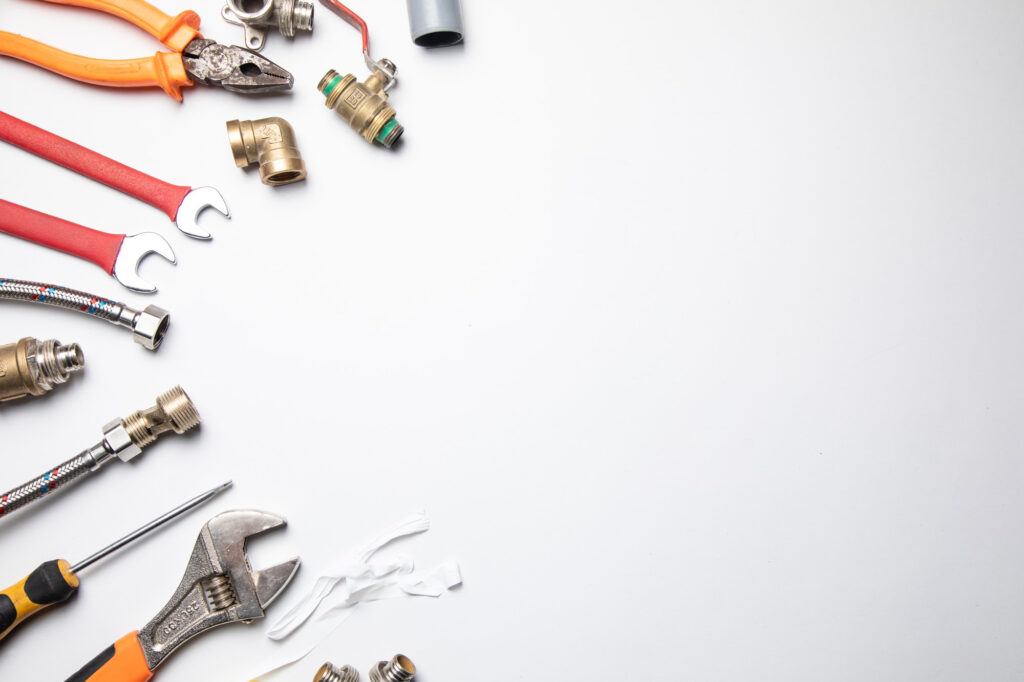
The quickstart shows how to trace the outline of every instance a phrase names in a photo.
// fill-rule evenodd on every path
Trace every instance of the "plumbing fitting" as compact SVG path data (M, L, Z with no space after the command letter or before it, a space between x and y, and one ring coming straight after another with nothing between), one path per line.
M31 395L40 396L52 390L55 386L66 382L72 373L80 371L84 368L84 355L78 344L63 345L55 339L40 341L31 337L26 337L15 343L0 346L0 402L18 399Z
M293 129L285 119L278 117L270 117L256 120L235 120L226 122L229 141L236 166L242 168L258 163L261 180L264 184L275 186L288 184L304 180L306 176L306 169L297 146Z
M181 387L177 386L157 397L154 406L134 413L123 419L115 419L103 427L103 438L100 442L25 484L0 495L0 517L8 514L76 481L87 474L94 472L115 458L125 461L133 459L162 435L172 431L178 435L196 427L200 421L200 417L193 403Z
M105 299L92 294L51 284L0 278L0 300L11 300L38 303L85 313L131 330L135 342L150 350L156 350L162 342L169 325L169 312L152 304L141 311L131 308L127 304Z
M255 51L262 51L268 31L275 28L285 37L293 38L297 31L312 32L314 5L311 0L227 0L227 4L220 10L224 21L244 27L245 47Z
M313 682L359 682L360 678L359 672L353 667L348 665L344 665L339 668L329 662L325 662L318 670L314 677Z
M389 662L381 661L377 663L375 667L370 670L369 675L370 682L406 682L414 679L416 671L416 667L409 658L401 654L396 654Z
M412 39L415 44L424 47L441 47L454 45L463 41L463 24L459 0L406 0Z
M353 74L342 76L335 70L328 71L318 84L318 89L326 98L325 105L332 109L369 143L377 142L390 150L404 132L404 128L395 117L395 111L387 102L387 92L395 82L396 66L389 60L383 59L378 62L367 62L374 65L373 71L364 83L359 83Z

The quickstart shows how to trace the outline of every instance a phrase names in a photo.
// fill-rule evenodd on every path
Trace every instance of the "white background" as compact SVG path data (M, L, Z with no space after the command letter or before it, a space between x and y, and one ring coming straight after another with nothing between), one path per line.
M226 508L255 507L287 515L289 527L252 547L257 566L302 554L301 574L269 614L272 622L333 559L419 506L429 510L434 529L396 547L426 567L451 556L461 560L466 585L442 598L376 602L360 610L311 656L275 680L302 682L326 659L362 668L402 650L416 661L422 682L481 680L1019 680L1024 678L1024 504L1021 455L1024 121L1024 4L1014 0L557 3L465 1L466 45L428 52L411 44L403 2L354 2L371 27L371 50L398 63L400 80L391 100L408 132L398 151L369 146L324 106L315 84L329 67L364 77L357 32L319 4L313 37L270 36L264 54L295 72L296 89L288 96L250 98L208 87L189 88L180 106L158 90L118 91L80 84L12 60L1 60L4 110L172 182L221 188L234 216L205 215L212 243L187 239L157 210L9 145L0 145L0 197L110 232L160 231L178 251L178 267L150 257L141 273L161 287L154 298L131 294L93 265L12 238L0 237L0 276L57 282L138 305L157 303L173 313L168 339L155 355L133 345L127 332L85 316L23 304L0 304L0 341L31 335L83 344L87 371L47 397L0 408L4 489L95 443L106 420L142 407L177 382L190 392L205 419L198 435L162 440L130 465L113 464L76 488L0 523L0 576L11 583L44 559L77 560L180 501L231 477L236 487L197 513L86 572L76 600L29 623L0 646L3 680L62 680L120 635L145 624L172 593L203 520ZM26 0L3 0L2 27L98 58L139 57L161 49L148 35L105 14ZM279 114L295 125L309 180L276 190L232 165L223 122ZM273 651L259 623L211 632L183 648L158 671L162 681L246 681L250 662ZM204 34L226 43L241 40L241 30L220 21L217 0L201 0Z

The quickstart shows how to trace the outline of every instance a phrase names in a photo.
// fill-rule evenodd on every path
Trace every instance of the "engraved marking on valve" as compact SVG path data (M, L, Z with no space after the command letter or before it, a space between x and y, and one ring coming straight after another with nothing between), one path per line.
M0 360L0 378L6 377L8 372L7 367L4 361Z
M353 90L346 98L346 104L354 109L366 96L362 91L358 90Z

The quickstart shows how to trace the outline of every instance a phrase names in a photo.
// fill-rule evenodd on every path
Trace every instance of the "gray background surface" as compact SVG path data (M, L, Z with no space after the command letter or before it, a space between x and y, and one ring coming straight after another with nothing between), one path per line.
M292 96L254 99L196 86L179 106L160 91L113 91L75 83L12 60L1 60L4 110L171 181L220 187L235 214L229 223L209 215L210 244L187 240L156 210L7 145L0 145L0 197L112 232L161 231L178 250L178 267L152 259L142 271L162 288L152 300L126 292L93 265L0 236L0 276L49 280L173 312L172 331L157 355L135 348L124 332L81 316L7 303L0 310L0 341L33 335L83 343L88 371L48 398L0 408L5 489L95 442L105 421L145 405L175 382L188 389L206 419L199 435L160 442L131 466L117 465L33 511L0 522L0 577L12 582L44 558L80 558L196 492L233 477L236 488L193 516L86 573L80 596L2 643L3 680L62 680L118 636L147 622L174 590L202 520L224 508L257 507L285 514L290 528L253 548L257 565L301 553L305 566L273 617L344 551L421 505L430 511L434 529L389 551L413 554L423 567L453 555L462 562L466 585L441 599L369 604L281 681L304 682L325 658L361 667L402 650L418 662L423 682L471 680L1024 680L1024 567L1021 439L1024 129L1024 4L1013 1L465 2L466 46L427 52L410 42L402 1L355 4L370 25L372 51L400 66L392 101L408 133L397 154L366 145L324 106L314 84L329 67L364 76L356 32L319 4L313 38L270 36L264 53L297 75ZM7 1L2 27L96 57L138 57L159 49L148 35L101 13L23 0ZM232 165L223 121L271 115L291 120L310 171L307 183L273 190ZM158 679L245 681L245 661L270 651L261 623L207 634L167 662ZM240 41L241 30L220 21L216 0L194 3L208 37Z

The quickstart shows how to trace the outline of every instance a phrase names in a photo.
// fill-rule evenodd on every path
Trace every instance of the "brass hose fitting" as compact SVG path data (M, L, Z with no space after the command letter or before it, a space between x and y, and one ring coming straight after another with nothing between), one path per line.
M370 682L407 682L414 679L416 671L416 667L409 658L401 654L397 654L389 661L380 661L370 670L369 675Z
M262 183L273 186L284 185L304 180L306 176L306 168L297 146L293 129L287 121L279 117L270 117L256 120L235 120L226 122L229 141L236 166L242 169L257 162Z
M103 439L74 457L59 464L31 481L0 495L0 517L23 507L96 471L116 458L127 462L141 453L144 448L156 441L159 436L170 431L181 434L197 426L200 421L200 416L192 402L179 385L169 391L157 397L155 406L134 413L123 419L116 419L103 426Z
M26 337L15 343L0 346L0 402L18 399L31 395L40 396L52 390L55 386L66 382L72 373L81 371L84 367L84 354L77 344L62 345L55 339L40 341L31 337Z
M332 109L369 143L377 142L389 149L395 144L404 132L404 128L395 117L395 111L387 102L387 94L385 87L388 82L388 76L379 71L375 71L362 83L358 83L355 76L351 74L343 76L333 69L326 73L317 86L319 91L325 95L325 105ZM394 73L394 65L386 59L379 62Z
M318 670L314 677L313 682L359 682L360 676L358 671L350 665L344 665L339 668L329 662L325 662Z

